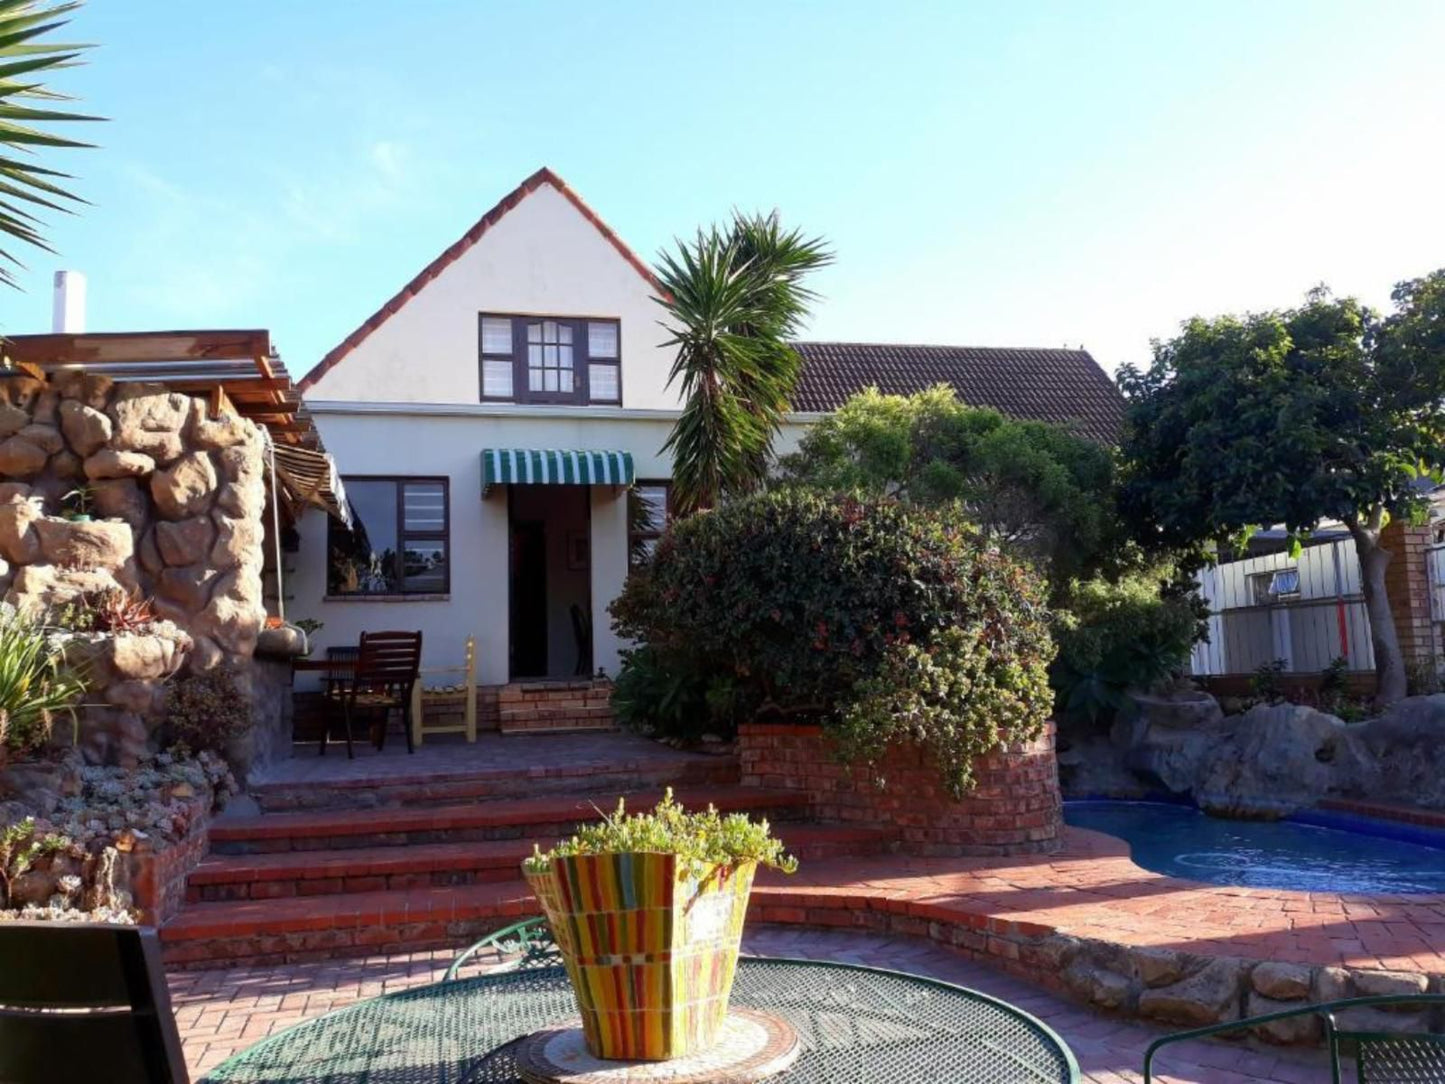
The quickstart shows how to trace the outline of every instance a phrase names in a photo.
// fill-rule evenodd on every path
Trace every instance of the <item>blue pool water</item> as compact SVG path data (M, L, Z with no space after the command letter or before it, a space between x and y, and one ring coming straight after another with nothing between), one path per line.
M1224 820L1208 816L1191 807L1153 802L1086 800L1065 803L1064 814L1067 824L1106 833L1127 841L1135 864L1158 873L1221 885L1366 894L1445 893L1445 835L1381 822L1325 817L1341 827L1302 823L1298 820L1266 822Z

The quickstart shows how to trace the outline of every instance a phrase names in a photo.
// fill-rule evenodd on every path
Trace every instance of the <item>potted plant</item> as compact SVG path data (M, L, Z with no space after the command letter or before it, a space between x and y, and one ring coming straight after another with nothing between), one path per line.
M705 1050L715 1042L726 1015L752 881L758 864L792 873L798 864L772 836L767 820L752 822L743 814L720 815L715 808L689 813L674 801L670 788L654 811L628 816L623 801L599 823L580 826L576 835L544 854L538 848L524 864L524 874L541 904L563 958L579 1008L587 1046L595 1057L618 1060L669 1060Z
M91 487L87 485L82 485L64 494L61 498L62 511L65 518L73 522L90 522L92 518L91 513L94 495Z

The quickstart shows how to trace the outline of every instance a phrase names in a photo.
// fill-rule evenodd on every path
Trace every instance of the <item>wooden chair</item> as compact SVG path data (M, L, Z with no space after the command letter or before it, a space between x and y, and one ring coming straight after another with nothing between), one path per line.
M403 717L403 727L409 753L414 752L411 719L413 692L418 676L422 645L422 632L387 631L362 634L352 679L341 693L343 719L348 757L354 757L353 738L353 721L357 714L380 714L380 731L372 740L378 750L384 747L387 720L392 710L399 710ZM324 735L321 752L325 751L326 739Z
M461 692L424 689L424 681L418 680L413 689L411 712L413 740L415 746L422 746L425 735L464 733L469 743L477 740L476 638L469 636L465 643L465 664L461 667L428 668L420 671L421 678L443 674L462 674L464 679ZM462 722L428 723L427 711L447 712L454 716L457 710L461 710Z
M161 964L158 940L154 929L114 925L17 921L0 923L0 1080L10 1084L71 1081L113 1084L190 1084Z

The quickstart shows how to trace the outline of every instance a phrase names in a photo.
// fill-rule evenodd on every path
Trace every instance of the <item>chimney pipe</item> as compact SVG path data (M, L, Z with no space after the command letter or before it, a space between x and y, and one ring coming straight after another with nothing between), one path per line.
M80 271L62 270L54 274L52 333L60 334L82 334L85 330L86 302L86 277Z

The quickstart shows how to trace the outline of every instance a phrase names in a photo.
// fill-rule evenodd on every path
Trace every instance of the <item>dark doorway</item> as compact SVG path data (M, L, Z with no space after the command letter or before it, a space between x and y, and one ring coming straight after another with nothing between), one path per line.
M513 521L511 528L510 609L511 677L516 678L543 677L548 673L547 574L546 534L543 523L532 521Z

